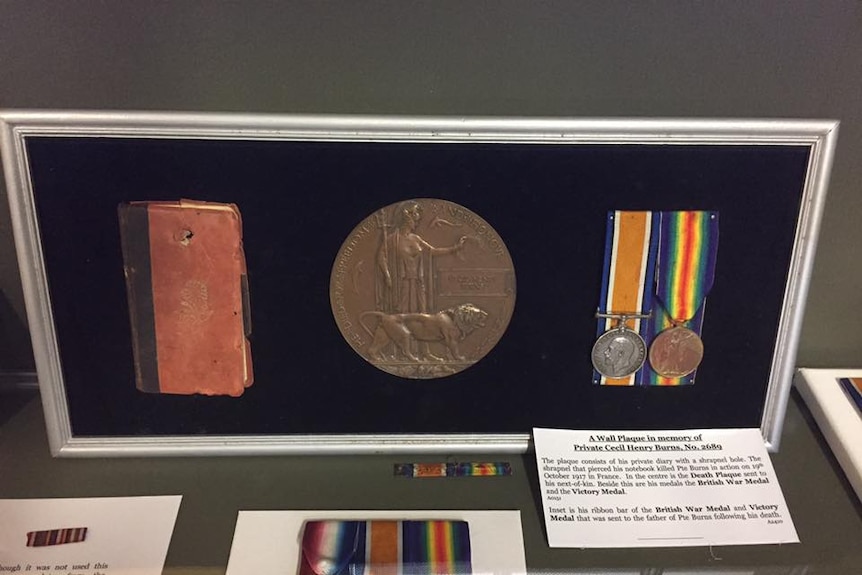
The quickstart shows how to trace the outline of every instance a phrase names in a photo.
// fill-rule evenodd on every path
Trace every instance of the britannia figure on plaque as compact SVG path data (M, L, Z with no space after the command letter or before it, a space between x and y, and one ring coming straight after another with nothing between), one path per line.
M448 247L435 247L416 233L422 218L422 208L417 201L409 200L397 204L388 224L383 211L378 213L378 225L381 230L381 240L376 256L377 278L375 282L376 310L387 314L432 313L428 288L434 272L433 257L452 254L462 250L467 240L467 236L461 236L456 243ZM425 343L420 350L426 359L440 359L433 356Z
M390 224L381 226L383 230L380 246L377 255L377 268L380 276L376 284L377 310L389 313L429 313L429 297L426 279L432 277L433 271L432 256L452 254L462 250L468 237L463 236L451 247L436 247L427 242L416 232L422 217L422 210L418 202L411 200L397 204Z

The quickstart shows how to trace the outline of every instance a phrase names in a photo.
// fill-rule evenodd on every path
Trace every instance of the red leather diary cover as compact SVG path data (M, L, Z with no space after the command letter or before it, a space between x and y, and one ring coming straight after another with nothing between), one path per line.
M131 322L137 389L152 393L222 395L239 396L253 381L249 336L250 322L246 266L242 243L241 215L236 205L187 200L158 202L133 202L120 205L118 211Z

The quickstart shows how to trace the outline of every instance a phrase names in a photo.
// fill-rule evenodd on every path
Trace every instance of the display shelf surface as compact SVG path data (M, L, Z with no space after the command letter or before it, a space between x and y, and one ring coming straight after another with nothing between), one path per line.
M80 459L52 459L49 453L42 410L38 397L31 393L0 396L0 498L82 497L181 494L183 499L164 571L166 575L212 575L225 573L238 510L280 509L520 509L529 572L578 573L693 573L844 574L857 572L862 559L862 508L801 399L795 393L790 403L780 452L771 457L800 537L801 544L674 549L551 549L547 547L532 455L511 457L512 477L441 479L406 479L393 477L393 463L423 459L400 456L330 456ZM488 459L477 453L472 460Z

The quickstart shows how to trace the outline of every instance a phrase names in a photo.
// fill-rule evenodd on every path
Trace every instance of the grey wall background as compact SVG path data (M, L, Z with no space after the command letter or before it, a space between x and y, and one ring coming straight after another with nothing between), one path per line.
M0 0L0 108L119 109L279 113L345 113L526 116L825 118L841 120L839 143L802 334L798 365L811 366L862 366L862 225L862 164L862 5L858 2L452 2L205 2L186 0L179 2L49 2ZM32 369L32 359L4 188L0 207L0 370Z

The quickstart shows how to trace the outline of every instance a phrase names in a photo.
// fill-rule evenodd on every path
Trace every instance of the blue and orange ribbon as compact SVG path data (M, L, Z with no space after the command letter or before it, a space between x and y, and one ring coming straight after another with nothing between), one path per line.
M645 211L613 211L608 213L607 220L602 286L598 310L599 314L649 314L652 307L654 274L659 235L660 213ZM594 370L594 382L604 385L631 386L641 384L643 369L623 378L607 378ZM616 326L616 319L604 318L599 321L596 335L600 336ZM626 319L626 328L641 334L643 320L636 318Z
M838 381L850 398L856 405L862 414L862 378L839 378Z
M659 231L659 245L655 287L655 312L644 335L648 345L661 331L681 324L700 335L702 329L704 302L714 283L719 235L719 222L718 211L674 211L661 213L661 221ZM644 385L681 385L693 383L695 374L677 378L662 377L647 365L644 370Z

